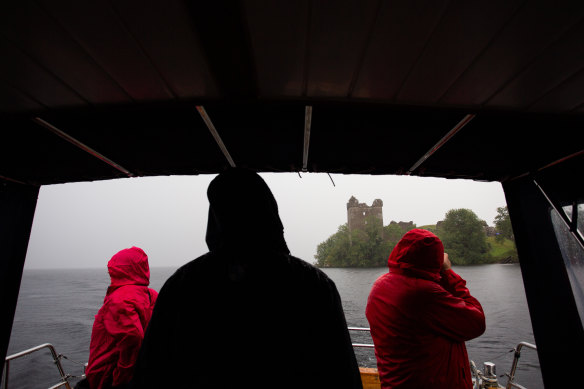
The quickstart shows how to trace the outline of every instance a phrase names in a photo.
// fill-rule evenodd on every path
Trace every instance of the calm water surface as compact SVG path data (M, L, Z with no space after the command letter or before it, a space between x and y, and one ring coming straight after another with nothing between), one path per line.
M12 354L43 343L52 343L58 352L68 357L63 361L67 374L80 375L89 353L89 343L94 316L101 305L109 282L109 277L105 269L40 270L26 270L24 274L8 353ZM484 335L467 343L468 355L479 367L488 360L497 364L497 373L501 375L510 369L513 354L509 351L521 341L534 342L519 265L484 265L480 266L454 268L466 281L470 291L482 303L487 319L487 330ZM348 326L369 327L364 312L368 294L375 279L388 270L382 268L368 269L323 269L335 282L341 296ZM10 368L10 388L46 388L59 381L58 373L51 361L50 353L45 352L13 362ZM517 375L517 382L528 388L543 388L536 352L524 348ZM159 291L167 278L174 272L175 268L152 268L151 273L151 287ZM375 367L374 350L357 348L356 353L360 366ZM370 337L365 334L352 334L355 343L371 343ZM503 377L499 383L507 383Z

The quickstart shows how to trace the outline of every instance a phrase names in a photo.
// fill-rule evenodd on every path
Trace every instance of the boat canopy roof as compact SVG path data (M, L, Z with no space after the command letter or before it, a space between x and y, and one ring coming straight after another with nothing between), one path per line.
M24 0L4 3L0 21L0 181L39 185L140 176L218 173L231 164L263 172L322 172L352 174L400 174L506 182L514 178L552 168L559 160L583 166L584 129L584 1L537 1L502 0L475 2L461 1L252 1L107 1Z

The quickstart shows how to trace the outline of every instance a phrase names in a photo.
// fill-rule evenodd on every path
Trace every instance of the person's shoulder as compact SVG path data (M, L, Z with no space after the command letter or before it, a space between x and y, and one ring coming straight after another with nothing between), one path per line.
M295 276L299 276L308 281L310 280L314 282L326 284L335 284L326 273L314 265L307 262L295 256L289 255L287 261L291 271Z
M212 254L209 252L195 259L188 262L177 269L165 282L161 290L161 291L171 289L183 284L191 282L198 277L204 277L206 273L202 271L204 267L207 267L213 265Z
M139 305L147 298L148 294L148 287L140 285L128 284L130 285L125 285L118 288L109 294L108 298L106 299L109 305Z
M391 277L390 274L392 273L387 272L382 274L376 278L372 285L372 289L382 288L386 285L392 282L393 274Z
M299 258L292 255L287 255L286 258L287 263L290 267L298 270L299 271L313 272L314 271L321 271L317 267Z
M204 266L209 265L213 263L213 258L214 254L212 252L208 252L188 262L179 268L174 274L179 276L188 274L195 271Z

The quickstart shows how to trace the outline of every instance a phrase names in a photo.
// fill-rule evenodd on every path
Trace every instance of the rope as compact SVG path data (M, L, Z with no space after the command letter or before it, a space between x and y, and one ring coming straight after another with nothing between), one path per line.
M327 173L334 187L335 186L336 186L330 174L331 173Z
M76 379L80 378L81 379L86 378L86 376L83 372L83 374L79 375L66 374L65 379L65 381L69 382L69 379ZM85 363L79 362L72 359L71 359L65 355L59 353L58 358L61 359L63 358L75 364L81 365L85 367Z
M490 359L493 361L494 361L512 352L515 352L516 350L514 348L507 351L495 356L496 357Z
M77 364L84 366L85 364L86 363L79 362L69 358L69 357L66 356L62 354L59 354L58 358L62 358L66 359L71 362Z

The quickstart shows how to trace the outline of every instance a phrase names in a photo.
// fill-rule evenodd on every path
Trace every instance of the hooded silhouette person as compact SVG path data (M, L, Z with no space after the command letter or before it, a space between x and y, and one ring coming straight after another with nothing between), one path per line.
M182 388L235 387L248 388L362 388L360 376L338 292L333 281L316 267L290 255L285 239L276 201L267 185L259 175L246 169L232 168L217 176L208 187L209 211L206 239L209 252L181 267L166 282L162 288L138 358L133 384L135 388L178 387Z
M366 309L366 315L371 328L382 389L391 388L472 388L469 360L464 342L479 336L485 331L485 317L480 302L469 293L464 280L451 269L451 265L442 243L438 237L429 231L421 229L413 229L404 235L392 251L388 260L389 272L378 278L371 289Z

